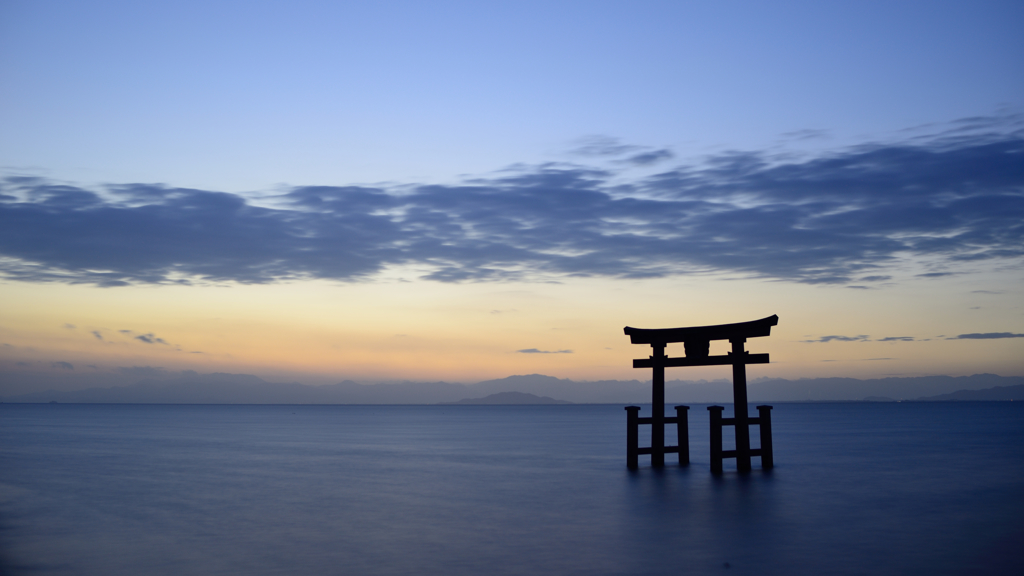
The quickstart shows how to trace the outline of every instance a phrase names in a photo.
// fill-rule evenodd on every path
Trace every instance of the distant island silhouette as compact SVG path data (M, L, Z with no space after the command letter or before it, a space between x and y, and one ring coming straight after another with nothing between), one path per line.
M2 394L0 401L7 403L129 403L152 404L430 404L453 403L469 400L479 402L491 396L509 392L576 403L650 403L650 381L630 380L578 381L535 374L514 376L471 384L443 382L405 382L381 384L363 384L351 381L317 386L294 383L272 383L252 375L218 373L212 374L176 373L162 379L147 379L125 386L92 387L73 390L48 390L19 394ZM970 376L933 376L868 379L839 378L785 379L757 379L749 382L750 400L759 402L918 401L1024 400L1024 376L1002 376L991 374L978 374ZM731 385L727 380L701 381L666 381L666 401L685 404L731 402Z
M492 394L482 398L470 398L464 399L454 402L443 402L438 404L449 405L550 405L573 404L564 400L559 400L545 396L538 396L533 394L520 392L511 391Z

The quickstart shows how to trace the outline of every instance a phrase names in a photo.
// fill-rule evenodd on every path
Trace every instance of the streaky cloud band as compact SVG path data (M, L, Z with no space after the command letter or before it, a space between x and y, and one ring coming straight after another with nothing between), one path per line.
M907 257L947 266L1024 257L1024 133L945 134L928 140L859 146L804 160L777 158L766 152L723 153L694 164L623 182L624 173L576 165L552 164L529 167L450 185L411 184L393 187L339 186L299 186L259 203L239 194L144 184L125 184L94 190L27 177L8 177L0 190L0 274L14 281L80 283L114 287L133 284L266 283L311 278L356 282L370 279L390 266L413 265L427 270L423 278L443 282L518 280L559 277L640 278L715 272L811 284L881 283L891 278L880 270Z
M999 333L978 333L962 334L951 338L947 338L947 340L960 339L995 339L1018 338L1024 338L1024 334L1004 332Z

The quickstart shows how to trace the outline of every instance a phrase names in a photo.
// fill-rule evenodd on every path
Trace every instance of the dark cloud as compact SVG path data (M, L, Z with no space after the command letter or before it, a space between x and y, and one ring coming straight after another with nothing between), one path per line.
M1017 338L1024 338L1024 334L1020 334L1005 332L999 333L978 333L962 334L955 337L947 338L947 340L962 339L994 339Z
M103 341L104 339L101 332L97 330L95 330L90 332L96 339Z
M915 341L914 337L905 336L907 337L884 337L875 341L882 342L906 341Z
M832 335L827 336L823 336L817 339L811 340L804 340L803 343L823 343L832 341L851 342L861 342L868 341L869 337L865 335L852 336Z
M74 324L66 323L62 326L66 329L74 330L77 328Z
M541 350L535 348L518 350L517 349L516 353L533 354L569 354L574 352L571 350L565 350L549 351Z
M954 130L930 140L859 146L808 160L781 159L765 152L732 152L624 183L620 172L552 164L508 171L454 185L350 186L299 186L257 203L235 194L143 184L122 185L96 191L33 179L8 179L0 199L0 274L11 280L81 283L113 287L131 284L262 283L309 278L362 281L391 266L412 265L427 269L425 278L446 282L595 276L633 278L716 272L815 284L857 284L889 280L882 268L907 258L919 258L937 266L1024 257L1024 136L1021 132L981 135ZM592 156L666 154L598 139L580 148Z
M74 366L70 363L61 361L51 362L51 367L66 370L74 370Z
M622 162L636 166L647 166L671 159L675 156L670 150L664 149L659 149L636 154L627 158Z

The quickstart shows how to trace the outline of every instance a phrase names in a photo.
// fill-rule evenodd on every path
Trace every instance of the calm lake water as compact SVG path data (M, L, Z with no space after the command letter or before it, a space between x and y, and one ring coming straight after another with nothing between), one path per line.
M625 412L622 406L296 406L0 405L0 573L43 575L151 575L598 574L1021 574L1024 568L1024 402L776 404L773 414L776 469L738 475L731 460L720 478L709 473L707 412L702 404L690 408L691 466L652 470L643 456L639 472L625 468Z

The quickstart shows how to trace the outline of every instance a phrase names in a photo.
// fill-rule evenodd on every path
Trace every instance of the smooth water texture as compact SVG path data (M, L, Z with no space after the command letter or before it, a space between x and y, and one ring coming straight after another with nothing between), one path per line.
M691 466L651 469L646 456L635 473L625 468L625 412L621 406L288 406L0 405L0 573L17 575L412 574L478 575L505 574L1020 574L1024 522L1024 403L777 404L772 412L776 469L739 474L731 460L720 478L709 473L707 412L702 405L690 408Z

